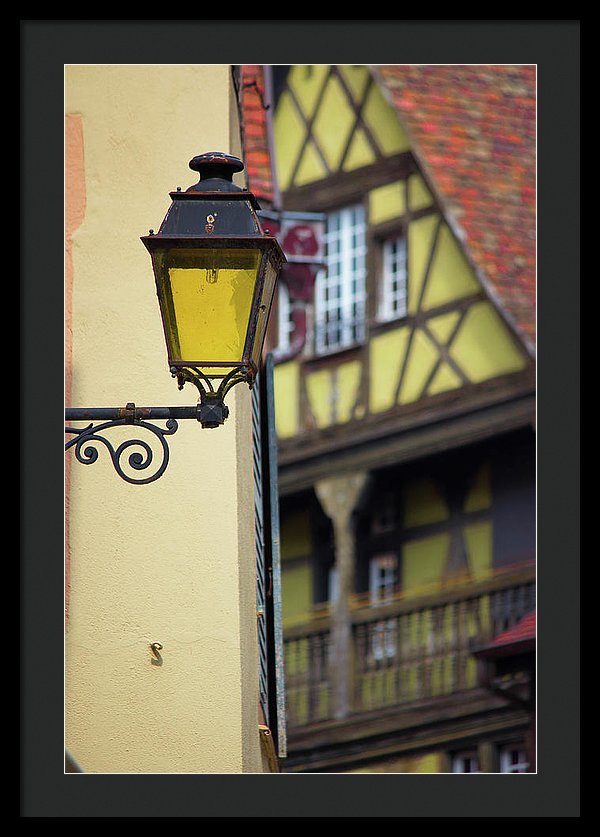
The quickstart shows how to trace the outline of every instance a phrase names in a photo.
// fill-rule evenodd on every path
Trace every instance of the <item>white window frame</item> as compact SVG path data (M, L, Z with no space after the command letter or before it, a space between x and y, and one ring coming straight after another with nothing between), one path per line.
M478 755L476 751L465 751L467 752L458 753L453 756L452 763L452 773L480 773ZM468 761L470 767L474 767L476 769L465 770L465 765Z
M294 330L294 324L292 318L292 307L290 303L289 291L287 286L284 282L280 282L278 288L278 308L277 312L278 328L278 339L277 352L282 353L289 351L291 344L291 336Z
M500 773L523 773L528 772L529 766L529 762L526 749L522 741L517 743L503 746L500 751ZM517 763L512 763L512 753L517 751L518 755Z
M407 245L406 236L402 234L385 240L381 243L381 273L379 285L378 320L387 321L406 317L407 313L408 276L407 263Z
M338 600L339 596L339 575L337 567L334 566L329 569L328 576L328 600L331 605L335 604Z
M363 342L365 337L366 283L366 258L367 248L365 207L361 204L356 204L327 214L325 238L325 268L316 276L315 293L315 351L319 354L327 354Z
M370 604L375 606L389 602L393 599L398 577L398 559L396 553L387 553L373 556L370 562L369 569L369 582Z
M369 566L369 596L371 606L375 607L393 600L399 573L398 558L395 553L375 555L371 560ZM397 648L395 619L390 619L374 623L370 649L372 657L377 660L396 657Z

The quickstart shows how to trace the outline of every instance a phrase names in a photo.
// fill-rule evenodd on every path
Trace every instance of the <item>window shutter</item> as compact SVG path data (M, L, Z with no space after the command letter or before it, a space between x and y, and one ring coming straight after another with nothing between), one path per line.
M281 619L281 581L279 539L279 515L277 469L277 443L275 427L273 377L273 357L269 354L252 390L252 419L257 587L257 613L261 614L257 619L259 655L259 690L261 707L276 744L277 755L282 759L287 753L286 738L282 624Z

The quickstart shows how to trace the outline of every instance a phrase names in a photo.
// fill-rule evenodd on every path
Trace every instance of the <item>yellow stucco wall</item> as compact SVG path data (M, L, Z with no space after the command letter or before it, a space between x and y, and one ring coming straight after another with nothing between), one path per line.
M227 773L263 771L258 729L258 678L249 389L238 386L228 396L232 415L223 427L211 431L185 420L170 441L171 461L164 476L148 486L131 486L117 477L105 452L93 466L72 463L67 537L70 555L65 679L66 701L66 746L85 772L124 773ZM108 66L67 66L65 73L66 114L82 126L85 214L72 236L72 289L67 307L72 344L72 406L194 405L198 393L188 384L180 393L169 373L150 261L139 237L159 227L169 205L169 191L196 182L187 162L196 154L216 150L242 155L228 65ZM153 665L149 645L155 641L162 643L163 666Z

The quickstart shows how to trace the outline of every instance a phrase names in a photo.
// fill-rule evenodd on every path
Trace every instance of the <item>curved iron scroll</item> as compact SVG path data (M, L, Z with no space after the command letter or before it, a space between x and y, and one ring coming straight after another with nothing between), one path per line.
M247 383L252 388L255 376L249 367L243 366L232 369L229 373L223 376L209 376L196 366L171 367L171 375L177 379L178 387L181 391L186 381L192 383L199 391L201 398L208 397L219 397L222 401L231 388L238 383ZM214 388L211 377L218 377L220 381L218 388Z
M233 368L226 376L214 376L208 375L196 366L171 367L172 376L177 378L178 388L181 390L186 382L192 383L197 389L200 395L200 399L198 419L201 423L203 428L214 428L224 423L229 414L229 409L224 402L224 398L231 388L239 383L247 383L251 389L255 379L255 375L250 367L244 366ZM214 388L211 378L220 377L220 382L218 388Z
M73 447L78 461L83 464L92 464L99 459L98 447L101 443L108 451L117 474L128 483L141 485L153 482L162 476L169 462L169 448L165 437L172 435L178 430L177 419L192 419L198 421L203 428L215 428L223 424L229 414L229 409L224 403L224 397L235 384L245 382L252 388L255 376L250 368L244 367L234 369L222 378L216 390L209 376L196 367L171 369L181 389L186 381L193 383L199 391L200 399L197 405L192 407L138 407L130 401L124 408L66 408L65 415L66 421L104 420L102 424L91 424L82 428L66 426L64 431L76 436L65 444L65 451ZM154 457L153 450L147 442L141 439L128 439L115 448L112 443L101 434L112 428L125 425L134 425L150 432L159 440L162 450L162 460L151 475L138 478L128 475L123 469L121 463L128 450L134 446L138 449L129 454L128 464L135 471L145 471L152 465ZM149 423L147 419L166 419L166 428Z
M128 483L136 485L148 484L160 478L165 471L169 461L169 449L165 437L174 434L178 428L177 420L170 418L166 421L166 429L141 420L135 420L133 424L152 433L160 442L162 450L162 460L155 471L148 476L136 478L125 473L121 464L128 450L135 445L138 449L130 453L128 463L131 468L140 472L145 471L152 465L154 458L153 450L147 442L141 439L130 439L123 442L115 448L112 443L101 434L114 427L132 424L131 420L124 418L104 422L95 426L91 424L84 428L65 427L65 433L75 434L76 437L65 444L65 451L73 447L78 461L83 464L93 464L99 457L98 447L100 443L107 449L117 474Z

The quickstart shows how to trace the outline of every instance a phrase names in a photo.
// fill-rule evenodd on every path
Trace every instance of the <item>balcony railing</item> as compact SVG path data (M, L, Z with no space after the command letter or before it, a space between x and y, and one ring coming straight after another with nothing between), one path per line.
M472 650L512 626L535 607L535 567L526 567L476 582L448 585L444 589L416 596L399 597L386 605L370 607L356 598L351 614L352 651L350 663L352 688L351 701L352 712L359 713L430 699L474 688L477 684L476 665ZM332 717L332 689L334 657L330 636L331 619L328 613L305 624L287 628L284 633L286 686L288 725L292 728L325 721Z

